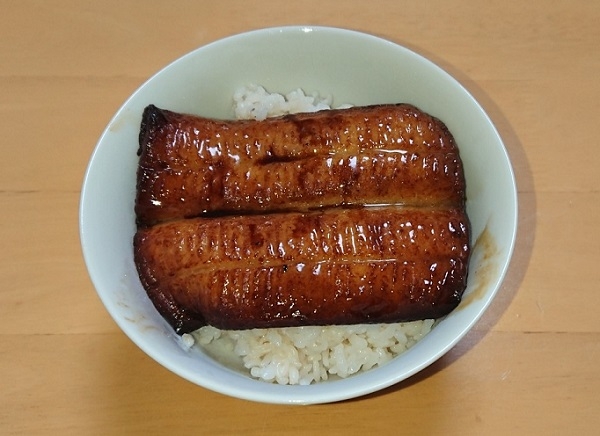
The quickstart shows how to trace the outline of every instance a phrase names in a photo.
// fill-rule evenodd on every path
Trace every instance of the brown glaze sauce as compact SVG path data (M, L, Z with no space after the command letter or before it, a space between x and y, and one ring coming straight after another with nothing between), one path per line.
M485 296L491 282L497 275L499 266L498 261L498 257L499 251L497 243L490 231L487 224L474 243L471 255L471 264L475 267L473 272L472 281L473 284L468 288L463 297L458 309L464 308L472 303L481 299Z
M267 120L260 125L246 122L222 122L174 113L156 108L148 108L145 112L140 133L140 167L138 173L136 212L138 224L152 225L162 221L213 214L284 211L292 204L301 209L317 207L372 203L414 204L448 202L460 202L464 197L464 182L461 162L451 137L439 122L424 114L417 118L414 107L404 106L369 107L361 111L348 109L327 114L302 114Z
M155 305L179 333L193 330L205 323L224 329L393 322L442 317L458 305L466 285L470 232L465 210L465 183L462 165L453 137L441 121L409 105L385 105L272 118L260 123L217 121L147 107L141 127L136 208L138 231L134 239L135 260L142 283Z

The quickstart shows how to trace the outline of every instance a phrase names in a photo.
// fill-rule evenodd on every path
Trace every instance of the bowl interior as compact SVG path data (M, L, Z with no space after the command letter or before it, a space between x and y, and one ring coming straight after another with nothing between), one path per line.
M143 350L162 365L192 382L224 394L257 401L277 403L321 403L346 399L376 391L409 377L439 358L464 336L485 310L498 290L512 253L516 231L516 190L511 165L502 141L489 118L472 96L454 79L434 64L408 49L376 37L342 29L315 27L286 27L260 30L230 37L200 48L177 60L153 76L130 97L113 117L100 139L89 163L82 190L80 209L80 233L83 253L91 279L103 303L120 328ZM349 103L356 105L407 102L443 120L454 135L459 146L467 180L467 209L471 222L474 246L468 287L462 304L434 328L432 332L410 350L384 366L347 379L306 386L280 386L253 380L225 367L195 348L187 353L179 344L179 339L150 303L140 283L133 263L132 240L135 230L134 204L139 124L143 108L150 103L167 109L218 118L232 118L232 94L236 88L253 83L263 85L270 91L286 93L296 88L334 96L334 105Z

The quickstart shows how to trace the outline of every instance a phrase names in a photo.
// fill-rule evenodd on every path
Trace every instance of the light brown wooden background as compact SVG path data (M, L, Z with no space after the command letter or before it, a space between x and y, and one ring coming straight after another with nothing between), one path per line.
M600 2L580 0L534 1L326 1L322 0L272 1L20 1L0 0L0 434L66 434L85 435L134 434L317 434L340 435L362 434L527 435L598 434L600 423L600 151L599 136L600 109ZM425 55L453 74L477 97L496 124L507 145L517 177L520 203L519 234L514 258L501 293L475 329L440 361L411 379L375 395L337 404L303 407L263 405L225 397L186 382L159 366L131 343L105 312L88 278L80 250L78 234L78 204L83 172L98 138L114 112L137 87L160 68L194 48L228 35L258 28L289 24L311 24L344 27L385 37Z

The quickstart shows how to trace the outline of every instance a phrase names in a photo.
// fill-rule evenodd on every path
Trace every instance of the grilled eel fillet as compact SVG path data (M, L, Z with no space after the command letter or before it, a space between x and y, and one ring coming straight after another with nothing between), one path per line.
M149 106L144 111L140 134L140 156L135 209L139 225L146 226L169 220L199 216L203 214L256 213L364 204L445 205L459 204L464 201L464 180L460 158L452 136L442 122L408 105L383 105L287 116L260 121L222 121L175 113Z
M152 106L145 109L141 125L136 210L138 230L134 238L134 259L143 285L156 308L180 335L208 324L224 329L393 322L442 317L457 307L466 286L470 248L469 222L465 210L465 184L462 165L453 137L442 122L409 105L382 105L293 115L260 121L219 121L162 110Z

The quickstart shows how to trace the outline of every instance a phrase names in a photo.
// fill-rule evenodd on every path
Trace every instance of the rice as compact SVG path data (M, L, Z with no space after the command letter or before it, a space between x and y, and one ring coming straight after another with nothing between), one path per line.
M220 330L210 326L206 326L192 333L197 343L216 359L228 361L238 369L245 368L252 377L268 382L274 382L280 384L305 385L334 378L344 378L386 363L396 356L407 350L431 330L434 320L425 320L405 323L339 326L313 326L246 330L240 331Z
M194 342L216 359L233 368L243 371L260 380L288 385L306 385L335 378L343 378L384 364L410 348L430 331L434 323L432 319L403 323L351 325L347 326L314 326L244 330L240 331L220 330L211 326L205 326L188 335L182 335L181 346L188 350ZM330 96L322 97L317 93L307 95L303 90L297 89L285 95L269 92L262 86L251 85L235 90L233 97L235 117L239 119L263 119L290 113L309 112L331 109L333 100ZM345 104L336 108L352 107Z
M291 113L308 112L313 112L330 109L332 108L332 96L321 97L318 93L313 93L308 95L301 89L294 90L285 95L276 93L269 93L264 87L253 84L246 87L242 87L235 91L233 96L234 104L234 112L237 119L250 119L263 120L268 117L278 116ZM346 108L352 105L344 104L336 108Z

